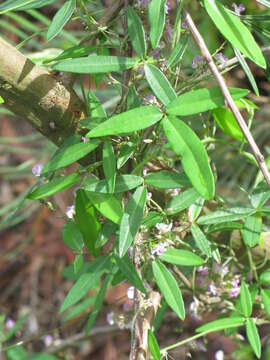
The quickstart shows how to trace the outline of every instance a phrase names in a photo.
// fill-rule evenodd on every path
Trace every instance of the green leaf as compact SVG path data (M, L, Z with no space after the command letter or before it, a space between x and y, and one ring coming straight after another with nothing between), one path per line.
M226 134L237 140L242 142L245 141L244 135L243 134L232 112L229 110L225 108L221 107L218 108L213 110L213 116L215 121L218 125L221 130Z
M0 104L3 104L4 103L4 99L0 96Z
M103 168L105 176L106 181L108 186L109 193L114 193L115 188L116 174L116 161L112 144L110 141L105 141L103 147L103 159L102 157L103 164Z
M89 133L85 136L91 138L112 135L118 135L130 133L149 127L153 125L161 119L163 115L157 107L153 106L142 106L114 116L99 125L89 132Z
M224 96L221 91L219 87L213 87L211 88L203 88L189 91L179 96L174 100L167 106L167 111L169 115L187 116L196 114L207 111L212 110L219 107L224 106ZM234 100L239 99L248 95L249 91L245 89L235 88L228 88Z
M235 221L241 220L246 218L254 213L254 209L252 208L242 208L238 207L240 208L232 208L223 210L219 210L200 217L197 222L202 225L225 223Z
M167 67L170 68L174 67L177 63L181 62L183 56L186 50L188 43L189 37L190 36L186 34L181 37L179 42L176 45L172 51L168 59Z
M213 199L215 191L214 177L209 162L207 153L203 145L198 137L191 128L182 121L174 117L165 117L162 122L165 133L171 146L177 155L181 156L181 163L186 174L194 187L198 192L201 195L207 199Z
M261 289L261 294L262 302L264 306L264 309L268 317L270 317L270 290L267 290Z
M59 71L76 73L89 74L94 74L114 72L120 72L124 70L130 69L136 65L138 61L136 58L132 58L117 56L90 55L92 56L72 59L67 59L60 62L53 66L53 69Z
M98 281L106 269L107 262L111 260L108 256L104 256L102 260L103 261L99 261L93 271L89 273L82 274L76 282L72 287L68 293L60 309L60 313L64 312L67 309L78 302L81 298L85 296L92 287L95 286Z
M116 178L114 192L115 194L125 192L133 189L141 185L143 181L143 178L138 176L132 175L117 175ZM101 193L110 193L109 189L108 188L106 180L98 180L95 178L88 178L83 182L82 187L85 191L86 190L90 192Z
M265 285L269 286L270 284L270 268L266 270L262 273L261 272L260 278L260 282Z
M166 267L158 260L152 262L152 268L155 280L167 303L171 308L179 317L183 321L185 317L185 309L184 304L180 290L176 280Z
M107 118L107 114L105 110L100 102L98 98L92 90L90 89L88 93L88 107L90 116L92 121L95 118L101 119L105 119Z
M254 190L253 190L251 195L250 196L250 200L253 207L259 209L257 208L261 208L270 198L270 191L269 186L265 183L267 182L261 182L263 183L259 183Z
M74 273L77 274L78 274L81 269L82 269L84 261L83 260L83 255L81 254L77 254L75 257L73 265L74 267Z
M190 182L186 175L183 173L178 173L170 171L162 170L164 171L160 171L153 173L148 174L145 179L145 183L150 186L161 189L172 189L190 186Z
M116 231L118 227L113 223L109 221L104 224L103 225L101 231L100 231L98 239L96 243L96 248L98 248L104 246L108 241L113 234L115 234Z
M261 359L261 346L259 334L257 328L253 319L250 318L246 320L246 332L248 340L254 352L258 359Z
M153 211L149 211L142 221L142 225L147 226L145 227L150 228L163 221L163 217L160 214L160 213Z
M165 252L159 256L160 259L166 262L177 265L184 266L199 266L203 264L204 264L204 260L197 255L190 251L171 248L167 248L166 252Z
M262 232L262 219L260 215L255 214L250 216L249 216L245 219L245 223L243 228L241 231L242 236L244 241L247 246L252 247L256 246L259 242L260 237Z
M94 303L93 310L90 316L86 325L86 329L85 330L87 335L89 333L91 329L94 324L98 314L99 314L100 311L103 303L106 292L110 285L112 281L114 275L112 274L108 274L105 279L100 289L98 295L97 293L96 299Z
M189 207L190 205L195 203L200 199L200 195L198 193L194 188L190 188L190 189L180 192L180 194L172 198L166 206L165 210L169 215L173 215L178 213Z
M132 7L128 6L127 10L128 32L132 45L136 52L138 56L142 58L145 56L146 52L146 47L145 34L143 26L139 17Z
M246 317L250 317L252 313L252 301L250 293L248 288L245 282L243 281L242 281L240 293L240 297L241 309L243 313Z
M37 200L42 199L64 190L71 187L80 180L80 175L76 173L74 173L67 176L63 176L55 178L49 182L42 185L28 194L27 198L34 200Z
M150 27L150 41L153 49L157 48L164 29L166 13L165 15L165 9L166 1L164 0L152 0L149 6L149 11L148 11Z
M42 175L47 173L53 171L63 168L79 160L97 148L100 143L96 138L90 142L83 143L83 142L75 144L70 144L69 146L64 143L56 152L52 159L45 165L42 171Z
M133 143L129 142L125 144L120 148L120 149L117 161L117 169L120 169L130 158L134 152L135 146Z
M89 192L87 190L86 194L88 198L98 211L107 218L113 222L117 224L119 224L123 214L122 206L118 199L114 196L110 194L95 193Z
M48 41L52 40L55 36L57 36L66 24L70 19L76 7L76 0L68 0L62 5L53 18L46 35L46 40Z
M212 257L212 253L210 244L204 233L201 230L196 224L192 224L190 229L191 231L191 233L194 239L196 244L201 251L206 255L209 257Z
M23 346L17 345L13 348L11 348L6 351L6 355L8 360L28 360L28 354L26 350L25 350Z
M229 318L224 318L213 321L203 325L196 329L197 334L198 333L209 332L219 331L231 328L243 326L245 323L245 318L243 317L231 317Z
M173 88L164 74L155 66L151 64L145 64L144 69L146 78L152 90L157 98L166 106L176 98L177 98L177 96Z
M79 229L78 225L76 224L71 220L70 220L63 226L62 231L62 235L63 239L67 246L68 246L73 250L78 252L82 251L82 250L84 246L83 236Z
M148 344L149 350L152 355L154 359L155 360L159 360L161 359L161 355L159 346L155 336L153 332L149 329L148 330Z
M213 224L208 227L207 229L207 233L210 234L214 232L225 231L238 230L239 228L239 230L243 228L243 224L238 222L225 222L223 223Z
M43 61L43 64L45 64L49 63L53 61L57 61L64 60L70 58L75 58L87 56L97 50L97 46L88 46L80 44L79 44L66 49L56 57L54 58L50 58Z
M259 96L259 91L254 77L245 59L245 58L238 49L234 48L234 51L237 58L250 83L256 96Z
M145 294L146 294L146 290L142 281L137 272L137 271L132 262L128 257L127 255L121 258L116 256L115 259L118 266L121 272L125 278L126 279L139 290Z
M190 205L188 211L188 217L190 222L195 222L195 221L199 216L203 208L205 200L203 197L201 197L197 199L196 202Z
M36 1L37 0L7 0L1 5L0 6L0 14L3 14L7 12L17 10L22 7L26 5L28 5Z
M145 187L142 186L137 189L133 195L129 200L125 210L125 212L121 220L120 226L119 241L119 254L122 258L126 253L129 247L134 240L137 233L141 224L143 217L146 200L146 196L147 192Z
M245 55L251 60L263 68L266 68L266 63L260 48L254 39L252 35L246 26L242 23L240 19L224 7L221 3L214 0L204 0L204 5L207 12L210 17L216 26L222 34L231 44Z
M76 201L75 205L76 217L76 222L83 236L88 249L92 252L92 254L96 256L98 252L95 245L100 231L101 226L96 215L96 213L91 201L87 197L86 193L80 189L76 193Z

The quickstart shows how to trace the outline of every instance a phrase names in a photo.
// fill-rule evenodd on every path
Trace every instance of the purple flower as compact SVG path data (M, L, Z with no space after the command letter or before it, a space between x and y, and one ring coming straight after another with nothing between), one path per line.
M75 214L75 207L74 205L70 205L72 206L68 206L66 209L66 213L65 211L67 217L70 219L72 219Z
M131 308L131 305L128 303L124 303L122 307L124 312L129 312Z
M189 312L191 316L197 319L198 319L198 315L199 303L198 299L195 297L193 297L193 301L190 303L189 308Z
M237 4L233 3L232 6L234 8L234 12L239 16L241 13L245 11L245 6L241 3L240 5L239 3L239 7Z
M158 47L154 50L153 55L154 59L158 59L160 55L161 50L160 47Z
M230 289L230 296L233 298L238 296L240 292L240 280L239 278L236 278L232 281L231 285L232 285Z
M165 14L167 15L171 9L171 6L170 1L167 0L166 4L165 5Z
M156 104L154 105L158 104L157 98L152 94L148 94L150 95L146 95L144 98L144 103L147 104L153 105Z
M13 319L9 318L8 318L5 324L6 328L9 330L14 327L15 323L15 321Z
M114 312L109 312L108 314L107 312L106 319L106 320L109 325L113 325L115 323L115 319Z
M209 290L211 294L215 296L217 293L217 288L216 287L212 282L209 286Z
M83 136L82 135L81 140L84 144L85 143L87 142L87 138Z
M216 54L215 57L217 61L221 64L223 64L227 62L228 60L228 58L221 52L220 52Z
M192 63L192 68L195 69L203 65L204 63L205 62L203 57L199 55L197 55L193 58Z
M162 242L152 249L152 255L156 255L159 256L165 252L166 252L168 244L167 242Z
M43 165L39 163L38 163L34 165L32 169L32 172L34 176L39 177L40 177L43 167Z
M202 276L208 276L208 269L205 265L204 268L202 265L198 270Z
M45 335L43 338L44 343L46 347L50 346L53 342L53 337L50 335Z
M171 21L167 20L166 32L166 36L169 41L173 40L172 39L172 28L170 24L170 22Z

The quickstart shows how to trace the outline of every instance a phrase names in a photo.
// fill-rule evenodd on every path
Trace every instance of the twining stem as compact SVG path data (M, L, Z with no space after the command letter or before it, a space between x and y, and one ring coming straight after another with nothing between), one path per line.
M247 126L245 121L242 116L239 110L235 104L229 91L224 79L220 73L201 35L191 17L190 14L183 10L184 19L195 41L199 47L202 55L206 61L211 71L216 79L223 94L225 99L225 104L230 108L234 115L253 153L260 168L267 183L270 188L270 174L267 167L263 156Z

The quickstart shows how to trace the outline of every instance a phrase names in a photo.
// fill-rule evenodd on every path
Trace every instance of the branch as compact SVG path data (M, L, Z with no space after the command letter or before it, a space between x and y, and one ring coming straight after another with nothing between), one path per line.
M199 47L202 55L205 59L210 69L217 81L222 92L224 96L226 105L230 108L234 115L252 151L268 185L270 186L270 174L266 165L264 158L250 132L240 112L235 104L233 100L226 84L223 78L214 62L208 49L202 37L192 19L189 13L184 11L184 17L187 25L190 30L195 41Z
M82 131L79 122L85 115L85 111L83 103L71 88L65 85L51 74L45 70L36 65L16 49L0 37L0 96L2 96L5 102L5 106L17 115L26 119L40 132L46 137L59 146L67 136Z

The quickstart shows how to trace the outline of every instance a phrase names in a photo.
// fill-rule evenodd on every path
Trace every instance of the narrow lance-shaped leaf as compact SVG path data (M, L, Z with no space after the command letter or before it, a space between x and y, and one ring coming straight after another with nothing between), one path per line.
M0 14L3 14L7 12L16 10L22 7L22 6L29 5L37 0L7 0L1 5L0 6Z
M186 50L188 43L189 36L190 35L186 34L181 37L179 42L176 45L169 57L167 67L173 68L171 67L175 66L178 62L180 62Z
M64 177L58 177L54 179L49 182L42 185L38 188L34 190L29 194L28 194L27 198L34 200L37 200L42 199L64 190L71 187L72 186L80 180L80 175L76 173L74 173Z
M119 224L123 214L122 206L118 199L114 196L110 194L95 193L89 192L87 190L86 194L88 198L98 211L107 218L111 220L113 222L117 224Z
M204 260L197 255L190 251L171 248L167 248L166 252L162 253L159 258L164 261L173 264L183 266L199 266L203 264Z
M124 174L126 175L117 175L116 178L114 192L115 194L125 192L133 189L141 185L143 181L143 178L139 176L134 175L130 175ZM99 180L93 177L94 178L89 178L84 181L82 185L82 188L90 192L101 193L111 193L108 188L106 180Z
M45 165L42 171L42 175L47 173L53 171L63 168L79 160L97 148L100 142L96 138L90 141L92 142L83 143L83 142L69 145L71 146L64 145L60 147L56 152L52 159Z
M250 318L246 320L246 332L248 340L255 354L258 359L261 359L261 344L259 334L257 328L255 324L254 319Z
M164 29L166 13L165 12L166 1L164 0L152 0L148 8L149 10L148 15L149 13L150 33L150 39L153 50L154 49L158 46L161 37Z
M247 246L252 247L256 246L259 242L262 230L262 219L260 215L254 214L255 215L248 216L245 221L244 227L241 231L242 235L244 241Z
M71 220L70 220L63 226L62 231L62 236L64 241L72 250L76 251L80 251L82 250L84 245L83 236L79 229L78 225L76 224Z
M111 142L107 141L105 141L103 147L103 160L102 158L103 164L103 168L108 187L110 193L114 193L116 177L116 161L114 153L114 150Z
M152 90L158 99L166 106L176 98L177 98L177 96L173 88L164 74L155 66L151 64L146 64L144 67L145 75L148 82Z
M221 107L218 108L213 110L213 116L215 121L218 125L221 130L226 134L239 141L246 141L243 139L245 139L243 134L232 112L229 110L225 108Z
M264 310L266 313L269 319L270 315L270 290L266 289L262 289L261 292L261 294L262 302L264 306Z
M143 26L139 17L135 11L131 6L128 6L127 12L128 28L128 33L131 40L132 45L136 52L139 57L144 57L144 56L146 52L146 47L145 34Z
M185 316L185 311L184 304L180 290L176 280L166 267L158 260L152 262L152 268L155 280L167 303L171 308L180 318L180 319L184 320Z
M97 218L95 210L91 202L87 197L85 192L79 188L76 193L76 201L75 205L76 217L76 222L83 236L88 249L96 256L98 252L95 246L101 226Z
M89 133L85 136L91 138L112 135L118 135L131 133L151 126L158 122L162 118L162 114L158 108L154 106L142 106L114 116L99 125L89 132Z
M60 62L53 66L53 69L60 71L67 72L87 74L95 74L113 72L120 72L131 68L137 64L138 60L135 58L130 58L118 56L91 55L91 56L79 58L71 59L67 59Z
M164 170L148 174L145 179L145 183L150 186L157 188L164 189L172 189L190 186L190 182L186 175L184 173L180 173Z
M53 18L52 22L48 29L46 37L46 40L49 41L53 39L57 34L59 34L62 29L69 20L71 17L76 7L76 0L69 0L65 2L63 6L62 5Z
M234 48L235 55L236 55L240 64L248 79L251 85L256 96L259 96L259 91L257 86L256 81L245 59L245 58L238 49Z
M197 220L198 224L205 225L214 224L225 223L229 222L236 221L246 218L250 215L254 213L256 211L252 208L229 208L231 209L219 210L202 216Z
M179 96L174 100L167 106L167 111L169 115L187 116L192 115L203 112L209 111L219 107L224 106L224 96L219 87L214 87L210 88L203 88L189 91ZM231 94L233 99L235 100L239 99L248 95L249 91L245 89L235 88L228 88Z
M261 67L266 68L266 63L261 50L248 29L241 21L237 16L233 14L228 10L219 2L215 0L204 0L204 5L207 12L210 17L216 26L225 38L235 47L245 55L251 60Z
M146 201L146 194L147 192L145 187L142 186L137 189L133 195L129 200L125 210L125 212L121 220L120 226L119 241L119 252L120 258L124 256L132 242L133 242L141 224L143 217L144 209Z
M177 196L173 197L172 198L166 206L166 211L169 215L173 215L178 213L184 210L190 206L190 205L194 204L200 199L200 195L198 193L194 188L191 188L179 193Z
M213 321L205 324L196 329L196 333L211 332L218 331L236 327L243 326L245 323L245 318L243 317L232 317L228 318L224 318L216 320Z
M73 286L68 293L60 309L60 313L64 311L79 301L82 297L86 295L91 288L96 285L97 282L106 269L105 265L109 260L108 256L104 256L103 260L102 262L98 262L96 267L93 272L89 273L82 274L78 280Z
M96 299L94 303L93 309L91 314L86 325L86 333L88 334L94 324L97 317L101 309L106 292L110 285L112 281L114 275L112 274L108 274L105 279L96 297Z
M207 199L213 199L215 191L214 177L209 162L207 153L203 145L198 137L190 127L181 120L171 116L169 117L165 117L162 122L165 133L172 148L176 154L180 156L182 165L185 172L194 187L198 192L201 195Z
M250 293L248 288L245 282L243 281L242 281L240 293L240 297L241 309L243 313L246 317L250 317L252 313L252 301Z
M159 360L161 359L161 355L158 343L154 334L149 328L148 330L148 344L149 350L152 355L154 359L155 360Z
M206 255L209 257L212 257L212 253L211 249L210 244L204 233L202 231L196 224L192 224L190 229L191 231L191 233L194 239L196 244L201 251Z
M132 262L128 257L127 255L122 258L120 258L116 256L115 259L118 266L124 277L133 285L139 290L144 293L146 293L146 290L142 281L137 272L137 271Z
M269 286L270 284L270 268L266 270L262 273L261 272L260 278L260 282L265 285Z

